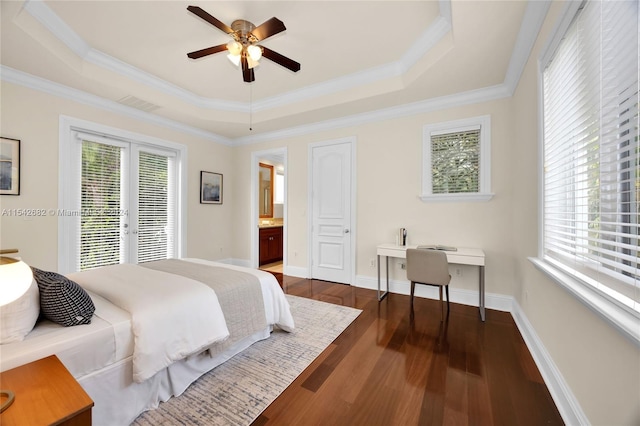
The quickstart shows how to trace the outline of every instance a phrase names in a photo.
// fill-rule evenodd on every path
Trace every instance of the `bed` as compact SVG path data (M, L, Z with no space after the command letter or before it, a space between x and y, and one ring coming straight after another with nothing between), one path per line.
M67 275L69 279L78 284L92 300L95 310L89 324L66 327L47 320L40 320L22 341L0 345L0 372L53 354L57 355L94 401L93 425L129 425L141 412L158 407L159 403L182 393L196 379L257 341L268 338L274 327L290 332L295 328L288 303L275 277L269 272L197 259L171 259L138 265L115 265Z

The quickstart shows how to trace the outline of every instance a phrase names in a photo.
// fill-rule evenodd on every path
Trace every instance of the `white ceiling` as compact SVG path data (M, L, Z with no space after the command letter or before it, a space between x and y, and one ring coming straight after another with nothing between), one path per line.
M463 94L481 93L515 84L548 6L544 2L471 0L409 1L117 1L1 1L1 58L3 79L78 98L116 110L134 113L139 117L200 134L223 143L249 142L294 129L337 125L350 117L374 116L382 111L409 111L416 106L449 101ZM283 21L288 30L263 41L263 45L301 63L301 71L294 73L264 58L255 72L255 83L243 83L241 70L230 64L224 52L192 61L186 53L229 41L229 36L186 10L188 5L197 5L229 26L234 19L246 19L257 25L274 16ZM121 105L126 101L141 101L144 113Z

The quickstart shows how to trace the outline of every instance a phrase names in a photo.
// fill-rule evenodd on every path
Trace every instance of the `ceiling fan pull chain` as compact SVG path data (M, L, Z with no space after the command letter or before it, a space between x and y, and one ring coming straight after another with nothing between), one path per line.
M251 84L249 85L250 95L250 99L249 110L250 108L249 115L249 130L252 131L252 90L253 84Z

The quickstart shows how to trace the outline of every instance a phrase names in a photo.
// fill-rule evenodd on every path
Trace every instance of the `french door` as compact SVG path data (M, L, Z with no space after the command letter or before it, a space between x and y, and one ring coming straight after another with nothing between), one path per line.
M177 253L176 234L177 202L177 152L173 150L77 132L75 146L79 151L79 180L73 187L78 193L76 200L78 216L74 223L75 261L75 270L84 270L107 265L122 263L137 263L175 257Z

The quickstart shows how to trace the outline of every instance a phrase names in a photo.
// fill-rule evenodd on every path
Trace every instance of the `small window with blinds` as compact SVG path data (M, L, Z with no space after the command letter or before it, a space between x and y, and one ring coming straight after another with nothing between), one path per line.
M600 297L635 313L640 313L640 272L639 268L640 222L640 170L638 52L639 13L637 1L584 2L542 72L544 120L543 143L543 259L594 291Z
M484 116L470 119L424 126L423 135L423 175L421 200L426 201L485 201L491 199L490 184L490 142L489 137L490 116Z

